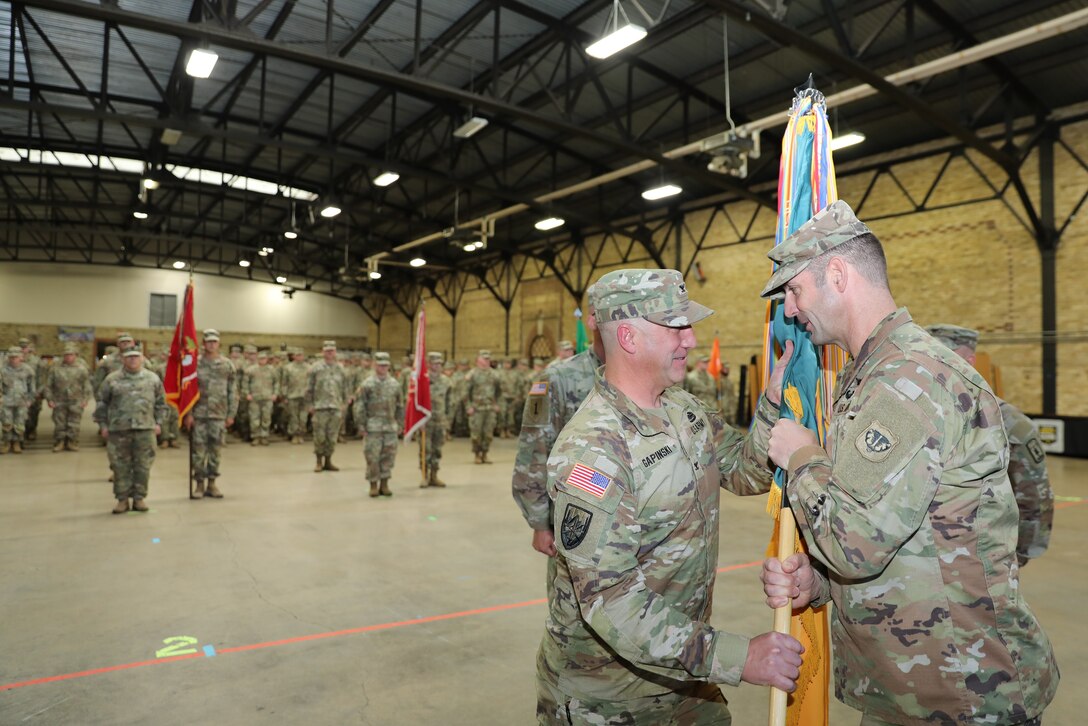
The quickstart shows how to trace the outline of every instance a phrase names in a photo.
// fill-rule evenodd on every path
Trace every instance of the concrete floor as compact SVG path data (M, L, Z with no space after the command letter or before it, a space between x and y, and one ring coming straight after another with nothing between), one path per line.
M377 724L531 724L534 704L534 659L544 616L544 558L529 548L529 533L509 495L514 441L496 441L492 466L474 466L466 439L448 443L442 472L449 488L418 490L413 447L402 450L390 499L366 497L361 442L340 445L336 460L342 472L313 474L311 446L231 444L224 452L221 501L187 499L186 450L161 451L154 467L147 514L114 515L105 451L94 443L89 421L84 422L84 445L80 453L50 453L51 425L43 419L41 437L26 454L0 457L0 724ZM1023 586L1057 650L1065 680L1045 720L1048 726L1083 725L1088 708L1088 645L1081 617L1086 591L1083 563L1088 534L1088 461L1052 458L1050 466L1059 508L1050 552L1023 574ZM714 625L750 635L769 629L772 614L762 606L755 562L761 558L770 530L762 498L742 500L727 494L723 496L721 566L716 595ZM747 686L726 690L738 726L766 723L767 690ZM858 715L833 701L831 724L854 725Z

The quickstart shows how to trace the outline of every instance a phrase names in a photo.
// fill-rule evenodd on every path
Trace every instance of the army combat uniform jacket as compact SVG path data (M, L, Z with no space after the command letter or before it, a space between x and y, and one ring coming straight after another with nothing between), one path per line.
M793 454L789 463L788 499L813 556L827 567L835 609L832 622L836 695L845 704L892 723L1015 724L1038 716L1055 694L1059 675L1049 641L1020 593L1016 557L1018 512L1006 470L1009 451L997 399L979 374L957 355L912 322L902 307L880 323L839 378L826 449L806 445Z
M693 681L739 685L750 639L715 629L708 624L718 558L720 487L741 494L767 493L771 481L766 452L770 429L778 411L763 398L752 431L745 437L676 386L662 393L660 410L642 410L599 374L593 391L561 433L550 457L548 491L554 502L554 527L558 552L556 580L538 663L538 677L574 698L620 702L677 691Z
M1001 399L1000 408L1010 447L1008 473L1020 513L1017 546L1017 557L1021 565L1045 552L1049 544L1054 512L1053 492L1050 485L1042 444L1037 431L1029 418L1013 405Z
M108 375L99 387L97 394L97 406L93 418L100 428L105 428L111 433L127 431L150 430L163 423L166 412L166 406L162 382L156 374L145 369L133 372L123 368Z
M215 357L201 356L198 361L197 374L201 395L191 410L195 420L217 420L234 419L237 412L239 399L234 366L229 359L222 356Z
M552 526L547 486L549 454L559 434L593 388L597 369L603 364L593 350L589 349L541 372L532 379L525 402L512 482L513 496L529 526L535 530L550 530Z

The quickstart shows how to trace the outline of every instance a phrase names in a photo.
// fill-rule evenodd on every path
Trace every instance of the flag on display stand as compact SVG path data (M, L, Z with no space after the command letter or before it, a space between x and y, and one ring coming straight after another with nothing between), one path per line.
M426 362L425 331L425 311L421 304L417 323L413 369L409 380L408 395L405 412L404 441L408 442L412 435L423 428L431 416L431 402L429 374Z
M191 280L186 289L181 313L175 329L165 372L164 389L167 402L176 409L180 425L185 416L192 408L200 397L199 382L197 376L198 352L195 323L193 313L193 299L194 287Z

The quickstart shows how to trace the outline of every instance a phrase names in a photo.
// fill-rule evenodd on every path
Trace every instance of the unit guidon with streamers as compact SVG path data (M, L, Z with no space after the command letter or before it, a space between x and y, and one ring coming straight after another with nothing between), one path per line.
M567 480L568 484L589 493L599 499L603 498L612 480L600 472L596 470L581 464L576 464L569 475Z

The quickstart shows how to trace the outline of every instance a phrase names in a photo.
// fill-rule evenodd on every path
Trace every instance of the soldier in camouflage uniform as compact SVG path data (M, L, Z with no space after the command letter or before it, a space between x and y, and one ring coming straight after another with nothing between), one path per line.
M804 554L764 562L763 578L769 606L781 606L792 595L794 608L834 601L832 631L837 698L864 713L862 724L968 723L1035 724L1056 691L1059 676L1050 643L1020 591L1016 556L1017 506L1007 473L1008 447L998 400L977 371L914 323L905 308L897 308L888 287L885 257L879 241L841 199L814 216L768 255L780 265L762 292L764 297L784 296L785 314L806 327L816 345L837 343L854 356L838 377L825 451L811 431L788 419L775 423L769 451L774 462L788 471L788 500L816 565Z
M23 362L23 349L13 345L8 351L7 361L0 373L0 425L2 425L2 441L0 441L0 455L11 451L17 454L22 454L27 414L30 406L37 394L35 379L35 371Z
M512 376L513 382L514 398L511 405L509 425L512 433L516 436L520 435L522 423L522 415L528 390L532 380L532 373L527 359L518 359Z
M558 344L558 352L556 357L549 362L548 362L546 367L552 367L574 356L575 354L575 345L569 340L560 340Z
M732 380L729 376L730 372L728 361L721 361L722 369L719 384L721 399L721 409L723 417L728 424L735 425L738 405L737 393Z
M61 363L51 366L43 390L44 399L53 411L54 433L54 442L53 452L60 452L64 450L76 451L80 448L78 442L81 419L86 405L94 396L87 367L77 358L78 348L74 343L65 344Z
M230 360L220 355L220 336L216 329L203 330L204 351L198 362L197 369L200 391L199 398L185 419L186 428L191 432L192 467L197 484L191 498L200 499L205 497L222 498L223 494L216 485L216 480L220 475L221 448L225 440L227 430L235 420L239 398L234 367Z
M717 397L717 384L714 378L708 371L709 356L703 355L698 358L695 368L686 374L682 387L701 401L711 410L721 411Z
M313 433L316 462L314 471L340 471L331 460L338 440L342 410L355 400L347 374L337 360L336 341L325 340L322 349L323 360L316 363L309 369L305 401L308 410L313 416Z
M107 346L105 357L96 366L94 381L94 387L96 394L98 388L109 374L121 369L123 352L135 346L134 338L127 332L119 332L117 339L117 346L112 350Z
M467 412L466 392L470 367L467 359L457 360L457 367L451 377L451 431L453 436L464 437L469 435L469 426Z
M30 339L25 337L19 339L18 343L22 351L23 365L31 369L34 373L35 388L37 392L28 409L24 437L27 442L36 440L37 425L42 403L42 395L48 363L35 353L35 348Z
M595 340L590 348L554 366L540 371L527 387L512 481L513 496L523 516L533 532L532 548L551 558L556 554L552 526L551 503L547 489L548 457L560 433L593 388L597 371L604 363L604 348L602 339L596 335L597 325L592 307L587 307L586 324ZM549 561L546 582L550 591L555 575L554 561ZM588 300L592 300L592 285L586 294Z
M443 355L438 352L427 353L431 404L431 415L425 427L425 443L421 441L421 446L425 445L425 461L426 477L421 487L445 487L446 483L438 477L439 465L448 427L450 381L443 373Z
M1003 423L1009 440L1009 458L1008 473L1019 511L1019 522L1016 552L1019 565L1023 567L1031 559L1041 556L1048 548L1053 521L1054 499L1048 476L1044 451L1037 430L1029 418L1009 402L999 399ZM975 330L948 324L927 326L928 332L974 366L979 333Z
M499 372L491 367L491 351L481 350L476 360L476 368L467 375L465 386L465 411L469 419L469 428L473 451L475 455L475 463L479 464L492 463L487 458L494 431L496 418L500 409L500 402L502 394Z
M163 449L170 448L179 448L177 441L179 433L179 423L176 409L168 407L167 414L164 418L161 425L161 433L159 437L159 448ZM168 350L160 350L153 365L149 361L145 363L145 367L151 369L164 383L169 355Z
M156 452L155 438L160 432L160 423L167 413L163 386L160 378L142 367L142 355L138 348L130 347L123 352L123 368L108 375L98 390L94 419L99 426L102 438L106 440L110 466L114 474L113 483L114 494L117 502L112 514L120 514L129 510L129 498L135 511L148 512L146 501L150 471Z
M388 353L378 352L374 354L374 374L363 383L355 403L355 412L361 434L365 442L364 449L371 497L392 496L388 483L394 463L398 437L404 422L404 400L399 382L389 373L390 357Z
M308 382L309 365L305 362L305 355L301 348L288 349L292 360L283 367L281 387L281 394L286 400L287 434L292 444L300 444L304 442L307 414L305 399Z
M548 493L553 503L557 571L538 661L538 719L545 724L729 724L729 710L717 684L739 685L741 681L793 690L803 647L788 634L768 633L752 638L714 629L708 623L718 556L720 488L742 495L768 492L772 477L765 450L777 409L767 397L762 398L754 427L744 436L678 386L686 372L686 355L696 344L691 325L713 312L689 299L680 273L674 270L621 270L605 274L592 288L596 321L607 359L590 394L559 435L549 459ZM771 397L778 399L782 366L776 366L777 378L768 386Z
M268 446L269 442L273 401L280 395L278 375L276 369L268 364L268 352L263 350L257 353L257 363L246 368L244 372L242 387L242 394L248 404L253 446Z

